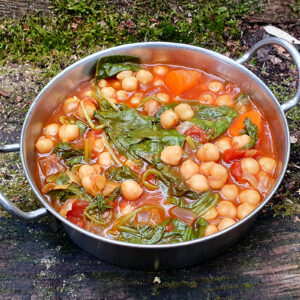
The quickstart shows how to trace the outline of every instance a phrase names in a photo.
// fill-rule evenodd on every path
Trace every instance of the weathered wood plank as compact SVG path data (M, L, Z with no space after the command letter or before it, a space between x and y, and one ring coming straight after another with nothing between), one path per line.
M152 272L134 271L113 266L93 257L75 246L65 235L60 225L46 217L43 222L27 224L13 219L0 218L0 299L12 297L26 299L37 299L42 297L52 299L62 298L83 299L93 299L97 298L120 299L128 298L135 299L160 297L164 299L178 299L182 298L199 299L207 299L233 297L261 299L290 299L300 297L300 223L297 217L282 219L266 215L260 217L248 234L237 244L225 253L203 264L184 269L158 272ZM161 284L152 283L155 276L161 277Z

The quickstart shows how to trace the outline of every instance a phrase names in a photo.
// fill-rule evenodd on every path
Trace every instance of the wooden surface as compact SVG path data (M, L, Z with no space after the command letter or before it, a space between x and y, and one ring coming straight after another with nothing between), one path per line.
M158 272L152 272L134 271L110 265L88 254L74 245L64 233L62 228L52 218L46 218L42 221L28 224L14 219L0 218L0 299L39 299L43 298L54 299L222 299L226 298L235 299L300 299L300 221L298 217L288 218L274 218L269 215L261 216L249 232L240 242L223 254L203 264L183 269ZM153 283L155 277L159 277L161 283Z

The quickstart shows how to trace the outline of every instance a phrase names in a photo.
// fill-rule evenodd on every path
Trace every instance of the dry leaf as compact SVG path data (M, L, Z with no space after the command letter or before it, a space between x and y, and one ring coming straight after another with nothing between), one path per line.
M265 31L270 34L283 39L289 42L289 43L296 44L300 44L300 41L295 38L286 32L274 26L269 25L264 27Z

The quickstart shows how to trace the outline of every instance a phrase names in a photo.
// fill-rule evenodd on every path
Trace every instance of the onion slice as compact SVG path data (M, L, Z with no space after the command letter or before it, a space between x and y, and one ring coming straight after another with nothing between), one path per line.
M186 225L191 226L198 217L198 215L192 211L188 209L183 208L176 206L170 210L170 215L180 220L186 224Z
M194 125L192 122L190 122L186 121L182 123L176 127L176 130L181 134L183 134Z

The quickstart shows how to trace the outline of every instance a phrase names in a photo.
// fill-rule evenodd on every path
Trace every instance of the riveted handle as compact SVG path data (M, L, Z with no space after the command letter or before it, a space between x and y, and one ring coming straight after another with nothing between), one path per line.
M267 38L262 40L257 43L246 52L242 57L237 60L238 63L243 64L249 61L255 54L259 49L267 45L273 45L273 44L281 46L287 50L290 53L294 60L298 70L298 77L299 81L297 91L295 95L292 99L285 103L281 105L282 111L286 112L297 105L299 103L300 99L300 55L298 51L293 45L286 41L280 38L276 38L275 37L271 38Z
M0 192L0 206L2 206L6 211L15 216L19 218L24 220L29 221L39 218L47 214L47 212L46 208L40 208L36 210L28 212L24 212L14 205L4 194ZM19 151L21 145L17 144L11 144L9 145L0 146L0 153L3 153Z

